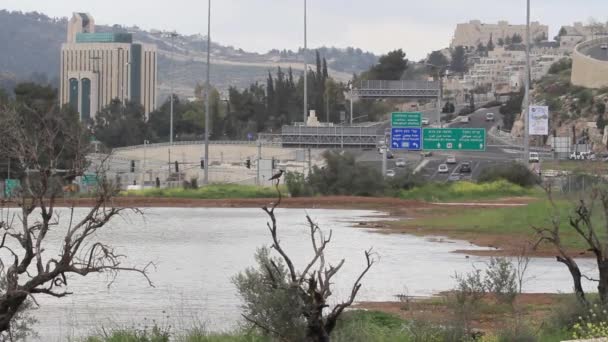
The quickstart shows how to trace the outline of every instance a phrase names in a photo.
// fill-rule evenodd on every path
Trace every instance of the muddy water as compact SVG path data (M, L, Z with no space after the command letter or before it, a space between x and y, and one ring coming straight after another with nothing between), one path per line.
M144 279L136 274L122 273L108 289L109 280L106 276L70 277L69 288L75 295L61 299L37 297L41 307L34 312L39 321L37 328L43 341L64 341L69 337L80 337L103 327L142 327L156 323L178 330L201 324L212 330L218 331L235 327L239 321L239 299L230 278L253 263L253 255L258 247L269 244L265 213L258 209L209 208L191 209L169 208L154 208L145 210L145 216L129 215L112 223L96 238L115 247L117 251L129 256L124 265L143 265L153 260L157 267L149 274L156 287L149 287ZM477 248L463 241L442 241L405 235L385 235L358 228L352 228L352 221L383 219L383 214L369 211L327 210L308 210L309 214L325 229L333 229L333 238L328 257L335 265L343 256L346 260L343 269L335 279L336 284L334 294L337 299L345 298L350 291L349 286L362 268L364 263L363 250L373 247L379 260L365 279L358 299L375 301L394 300L397 294L421 296L429 295L453 288L453 273L470 271L473 263L482 268L486 258L449 253L454 250ZM277 212L280 227L280 237L284 247L301 268L304 260L311 255L310 241L305 223L305 210L285 209ZM528 274L534 277L527 282L526 292L570 292L571 285L564 267L551 259L533 259ZM59 246L61 233L59 228L49 238ZM583 268L590 268L592 263L584 261ZM82 214L85 209L78 209L78 214Z

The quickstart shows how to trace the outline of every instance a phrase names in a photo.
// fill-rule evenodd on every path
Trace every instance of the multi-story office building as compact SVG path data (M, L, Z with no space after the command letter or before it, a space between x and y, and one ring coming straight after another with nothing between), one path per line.
M60 101L62 105L68 105L75 109L80 115L81 120L88 120L93 118L100 110L114 99L118 99L124 103L128 101L139 103L144 109L146 116L156 108L157 63L156 46L152 45L133 43L131 34L127 33L103 32L96 33L94 19L87 13L74 13L68 24L67 35L67 42L61 45L61 68Z

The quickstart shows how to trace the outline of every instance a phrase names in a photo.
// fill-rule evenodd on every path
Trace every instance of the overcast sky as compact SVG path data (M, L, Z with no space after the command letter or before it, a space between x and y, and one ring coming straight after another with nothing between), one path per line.
M380 54L401 47L411 59L421 59L429 52L449 45L456 24L474 19L490 22L505 20L518 24L525 23L525 0L308 0L308 48L323 45L341 47L352 46ZM303 0L212 0L212 40L249 51L265 52L273 48L294 50L303 45ZM135 25L147 29L176 30L182 34L206 33L207 21L207 0L97 0L93 1L71 0L0 0L0 8L25 11L40 11L52 17L69 17L73 11L89 12L99 24ZM549 25L552 38L562 25L578 21L586 22L591 17L603 22L608 21L608 0L532 0L532 19Z

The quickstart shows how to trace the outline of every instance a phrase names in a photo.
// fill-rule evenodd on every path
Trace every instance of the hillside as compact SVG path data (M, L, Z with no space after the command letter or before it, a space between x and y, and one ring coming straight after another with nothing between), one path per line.
M11 75L19 80L31 79L34 72L37 79L47 77L49 81L56 83L59 69L59 55L60 47L66 36L67 18L50 18L43 14L35 12L25 13L0 10L0 44L3 48L0 58L0 84L13 82L5 82L2 74ZM118 31L127 31L133 33L135 40L145 43L154 43L158 45L159 58L158 62L159 76L160 98L168 92L171 76L174 83L176 92L183 96L191 96L195 83L203 81L206 51L205 37L200 35L180 36L175 39L174 72L170 73L170 58L172 49L169 38L162 37L160 30L145 31L135 27L114 26L96 26L97 32ZM237 48L212 42L211 52L213 68L211 74L211 82L222 91L231 86L243 88L256 81L264 81L269 70L274 70L278 66L286 68L290 66L295 70L302 70L302 51L272 50L265 54L247 52ZM321 47L318 52L328 60L329 72L337 80L348 80L353 73L360 73L376 62L378 58L373 54L354 48L339 49ZM309 50L305 58L311 63L315 62L315 50Z

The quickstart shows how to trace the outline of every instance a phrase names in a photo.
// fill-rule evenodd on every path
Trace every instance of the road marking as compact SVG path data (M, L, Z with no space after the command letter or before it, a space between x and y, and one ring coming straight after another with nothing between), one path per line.
M425 158L414 170L413 173L415 174L419 172L422 169L428 164L430 160Z

